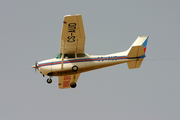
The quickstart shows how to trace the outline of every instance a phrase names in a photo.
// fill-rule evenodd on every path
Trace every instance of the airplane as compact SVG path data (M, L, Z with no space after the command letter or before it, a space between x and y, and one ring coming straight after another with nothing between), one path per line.
M139 68L140 67L143 60L146 56L145 55L146 51L147 43L149 36L139 36L135 41L130 47L128 50L121 52L105 55L90 55L84 52L85 42L85 34L83 25L82 16L80 15L65 15L64 17L62 31L60 45L60 51L55 58L50 59L34 63L36 64L31 67L37 69L43 76L49 76L48 80L47 78L47 83L52 83L52 79L50 79L54 76L58 76L58 85L60 89L71 88L75 88L77 85L77 81L81 73L106 67L123 63L127 63L129 69Z

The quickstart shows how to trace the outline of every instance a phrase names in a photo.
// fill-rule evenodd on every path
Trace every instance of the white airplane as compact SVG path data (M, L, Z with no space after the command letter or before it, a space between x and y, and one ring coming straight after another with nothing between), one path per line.
M45 75L50 77L47 79L47 83L51 84L52 80L53 75L54 76L58 76L58 83L59 88L63 89L66 88L75 88L77 84L76 84L79 77L81 73L110 66L123 63L127 63L129 69L138 68L139 68L142 62L145 57L146 48L148 39L150 37L146 36L139 36L128 50L121 52L105 55L90 55L84 52L85 40L85 36L83 24L82 17L81 15L65 15L64 18L62 32L61 36L60 51L56 57L51 59L45 60L37 63L37 61L32 67L39 70L39 71L43 76Z

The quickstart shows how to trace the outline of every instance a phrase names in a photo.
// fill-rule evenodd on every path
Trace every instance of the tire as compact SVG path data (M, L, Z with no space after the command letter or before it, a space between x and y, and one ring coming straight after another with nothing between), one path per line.
M47 82L49 84L53 83L52 82L52 79L49 79L48 77Z
M72 71L76 72L77 70L78 72L78 68L75 64L72 68Z
M72 87L70 88L75 88L77 85L75 82L71 82L70 86Z

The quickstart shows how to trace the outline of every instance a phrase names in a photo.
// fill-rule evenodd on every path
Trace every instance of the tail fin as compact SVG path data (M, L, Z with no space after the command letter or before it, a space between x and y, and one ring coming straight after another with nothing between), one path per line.
M143 60L144 59L147 45L147 43L149 36L139 36L128 50L127 58L133 58L131 59L136 58L138 59L128 62L127 61L128 67L129 69L138 68L140 67Z

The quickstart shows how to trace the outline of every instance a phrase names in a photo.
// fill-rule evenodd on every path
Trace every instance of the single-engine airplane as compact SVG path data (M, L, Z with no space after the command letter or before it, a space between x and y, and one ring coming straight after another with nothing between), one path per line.
M32 65L33 68L38 69L40 73L44 76L49 76L48 80L47 78L47 83L51 84L52 80L53 75L54 76L58 76L58 83L59 88L63 89L66 88L75 88L77 85L77 81L81 73L110 66L123 63L127 63L129 69L138 68L139 68L142 62L145 57L146 48L148 39L150 37L146 36L139 36L131 46L128 50L121 52L105 55L90 55L84 52L85 40L85 36L83 24L82 17L81 15L65 15L64 18L62 32L61 36L60 51L55 58L50 59L38 62L37 61L33 67Z

